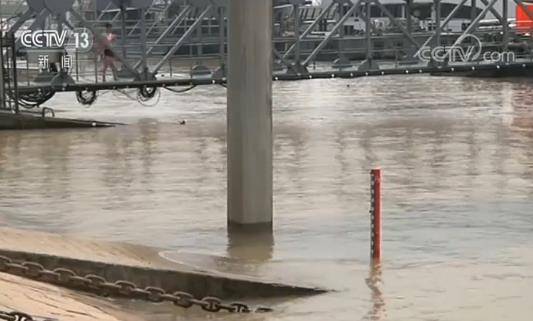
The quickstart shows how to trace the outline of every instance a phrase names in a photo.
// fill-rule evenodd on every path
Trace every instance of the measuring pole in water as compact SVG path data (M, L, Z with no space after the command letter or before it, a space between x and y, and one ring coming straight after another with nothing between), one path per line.
M229 0L229 43L228 66L227 117L228 178L228 227L254 227L272 229L273 197L273 147L272 122L272 0Z
M371 223L371 258L373 261L373 263L380 263L382 258L382 190L381 192L382 184L382 169L375 169L371 171L371 207L370 211Z

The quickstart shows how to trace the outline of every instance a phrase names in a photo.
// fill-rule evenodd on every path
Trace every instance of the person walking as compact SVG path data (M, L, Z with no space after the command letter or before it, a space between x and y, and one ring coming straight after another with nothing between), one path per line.
M112 49L113 44L116 42L117 38L116 34L113 33L112 26L110 23L106 23L106 32L104 36L102 47L102 58L103 68L102 72L103 74L103 78L104 83L106 80L106 74L109 67L112 71L114 81L117 80L117 69L115 65L115 55Z

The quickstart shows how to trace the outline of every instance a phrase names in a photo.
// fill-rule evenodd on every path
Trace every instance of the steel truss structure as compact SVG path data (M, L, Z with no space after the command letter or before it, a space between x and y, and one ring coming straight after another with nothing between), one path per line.
M13 35L0 32L0 110L8 110L14 112L19 112L18 95L17 68L15 50L15 39Z
M532 47L517 28L510 14L510 3L522 9L533 22L533 10L529 10L523 0L331 0L319 7L310 5L306 0L281 0L274 3L273 37L276 74L296 75L296 79L308 79L318 73L328 74L330 70L347 72L354 71L373 74L377 71L406 70L406 65L416 69L431 70L435 67L471 66L477 64L490 64L494 67L503 63L528 63L533 61ZM212 79L225 79L228 31L227 0L115 0L111 1L89 0L25 0L25 11L2 21L13 35L22 31L48 28L67 29L86 28L94 34L96 44L105 40L104 26L110 24L118 39L116 44L110 49L122 68L118 75L120 81L148 82L157 80L163 72L172 74L173 65L186 61L194 64L190 77L202 77ZM56 71L42 86L53 88L94 83L98 83L99 74L98 65L99 53L96 45L93 51L86 53L75 52L75 72ZM512 51L517 61L488 62L479 60L455 61L452 53L447 52L444 59L421 59L423 53L438 48L460 48L473 46L471 36L481 39L483 49L501 53ZM30 57L21 52L20 38L16 44L19 59L29 64ZM450 28L458 21L462 22L462 29ZM488 17L494 18L490 28L485 27ZM33 88L37 85L27 78L28 88ZM419 13L421 6L426 10L424 18Z

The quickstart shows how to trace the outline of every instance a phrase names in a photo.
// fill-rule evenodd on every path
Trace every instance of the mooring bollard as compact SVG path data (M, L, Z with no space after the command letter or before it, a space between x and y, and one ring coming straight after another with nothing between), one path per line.
M374 263L380 263L382 256L382 197L381 193L382 171L381 169L375 169L371 171L371 203L370 207L371 225L371 257Z

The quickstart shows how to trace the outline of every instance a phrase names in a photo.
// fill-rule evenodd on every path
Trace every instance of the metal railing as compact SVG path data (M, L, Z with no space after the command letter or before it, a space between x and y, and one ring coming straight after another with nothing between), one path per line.
M15 38L13 34L8 34L0 31L0 109L9 110L19 113L18 95L17 64L15 46Z

